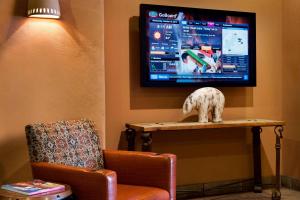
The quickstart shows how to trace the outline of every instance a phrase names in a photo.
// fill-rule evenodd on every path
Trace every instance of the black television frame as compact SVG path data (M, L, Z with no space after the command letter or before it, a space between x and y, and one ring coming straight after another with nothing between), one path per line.
M155 5L149 4L140 4L140 54L141 52L140 61L140 83L142 87L157 87L190 86L205 87L209 86L222 87L256 87L256 13L248 12L235 11L223 10L207 9L199 8L179 7L175 6ZM149 78L149 66L147 66L147 51L149 51L147 36L146 21L146 11L151 9L160 11L165 12L172 11L170 12L187 11L191 13L200 12L208 15L219 16L236 16L245 17L249 19L249 35L248 39L249 59L249 81L226 81L208 82L180 83L176 82L156 81L151 81Z

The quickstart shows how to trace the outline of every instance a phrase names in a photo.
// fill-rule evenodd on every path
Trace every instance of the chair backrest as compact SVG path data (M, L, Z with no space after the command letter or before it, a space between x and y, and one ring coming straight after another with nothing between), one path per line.
M84 119L80 120L76 120L60 121L52 123L39 123L27 125L25 128L31 162L45 162L68 165L69 166L73 166L89 168L97 170L103 168L103 156L102 151L100 148L100 141L94 127L94 123L89 120Z

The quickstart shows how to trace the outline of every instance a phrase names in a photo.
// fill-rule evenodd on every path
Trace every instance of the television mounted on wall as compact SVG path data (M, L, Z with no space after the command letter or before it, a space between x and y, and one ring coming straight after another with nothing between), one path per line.
M141 60L141 85L146 87L167 86L197 86L201 87L206 86L247 86L251 87L256 86L256 13L205 9L143 4L140 4L140 26Z

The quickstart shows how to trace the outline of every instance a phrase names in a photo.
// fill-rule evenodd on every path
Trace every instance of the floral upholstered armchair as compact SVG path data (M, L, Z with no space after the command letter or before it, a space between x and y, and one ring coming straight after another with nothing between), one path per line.
M61 121L53 123L40 123L28 125L25 128L32 168L34 178L63 183L70 185L75 196L80 200L163 200L176 200L176 156L171 154L162 154L139 152L118 151L110 150L101 150L99 138L95 130L93 122L85 120L77 120Z

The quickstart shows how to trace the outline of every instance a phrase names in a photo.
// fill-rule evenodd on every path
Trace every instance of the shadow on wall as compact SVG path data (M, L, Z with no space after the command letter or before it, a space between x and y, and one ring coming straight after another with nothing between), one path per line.
M226 128L221 131L218 129L195 130L173 131L159 131L152 134L153 138L153 152L171 152L177 155L181 158L206 157L212 157L222 155L235 155L252 154L252 138L250 129L240 128ZM124 141L119 144L119 149L126 150L127 148L126 135L123 131L121 135L120 141ZM138 132L136 139L136 150L141 150L141 140Z
M196 130L172 131L158 131L152 134L153 138L153 152L171 152L182 158L210 157L222 155L230 155L251 154L252 145L250 134L252 134L246 131L249 129L239 128L226 128L221 131L218 129ZM119 149L126 150L127 148L126 135L123 131L121 135L120 141L124 141L119 145ZM142 145L139 133L138 132L136 139L136 149L141 151L141 145ZM222 146L226 146L226 148L222 148Z
M0 158L1 156L0 165L0 185L4 183L11 182L15 182L29 180L32 178L31 175L31 168L30 163L28 157L28 151L25 139L25 135L24 133L24 137L11 140L1 141L0 148Z
M282 152L282 163L284 163L283 168L283 175L289 176L298 179L300 179L300 162L297 158L296 160L295 158L299 157L300 151L300 141L298 141L291 139L285 138L283 139Z
M26 17L25 19L27 7L27 0L15 0L14 5L14 7L12 11L12 16L11 13L8 13L10 20L9 26L6 32L6 36L5 40L7 40L23 25L26 21ZM17 20L14 20L15 17L17 17ZM6 1L5 3L7 3Z
M71 0L65 0L60 2L61 13L64 13L59 21L58 19L57 21L65 30L73 39L76 43L84 52L89 50L89 47L83 43L81 33L79 33L76 22L73 12L72 6L71 4Z
M210 181L212 171L215 175L216 181L225 180L230 180L230 177L241 178L251 178L253 175L252 135L250 129L240 128L227 128L220 130L213 129L207 130L203 130L169 131L157 132L153 133L153 138L152 151L159 153L172 153L177 155L177 176L178 184L181 185L199 183ZM270 163L265 159L266 153L263 147L261 148L262 164L264 167L264 171L268 173L272 171ZM126 150L127 146L125 133L122 133L120 140L121 141L119 149ZM136 150L141 150L141 143L140 134L137 134L136 141Z
M23 17L27 15L26 11L27 11L28 0L15 0L15 6L13 16L18 16Z
M129 25L129 48L130 58L129 62L130 70L130 109L174 109L181 108L183 103L185 99L190 93L199 88L200 87L177 87L165 88L167 87L152 88L140 87L140 50L139 43L140 45L139 36L139 17L135 16L130 18ZM253 107L253 89L244 87L233 87L231 88L223 88L219 89L225 94L226 99L225 107Z

